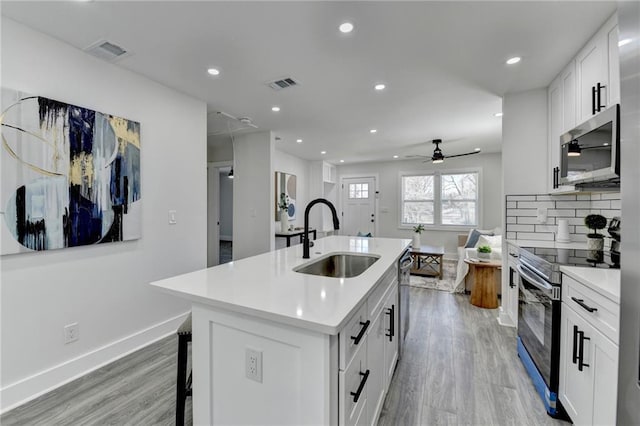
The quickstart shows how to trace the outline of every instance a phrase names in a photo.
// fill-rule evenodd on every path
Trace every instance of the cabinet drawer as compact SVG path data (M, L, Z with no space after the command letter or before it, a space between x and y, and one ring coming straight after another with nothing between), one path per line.
M619 305L599 294L585 285L564 274L562 280L563 287L562 292L562 301L583 317L586 321L616 344L618 344L619 331L620 309Z
M339 420L340 425L349 425L366 424L367 389L368 372L367 367L367 355L366 346L356 352L356 355L347 369L339 372L339 391L340 395L339 406ZM353 395L358 393L360 390L358 399ZM364 339L361 344L366 345L366 339Z
M390 287L397 282L397 268L394 266L388 270L380 280L375 288L369 296L367 300L369 313L368 314L369 318L375 318L383 306L385 299L383 298Z
M366 334L371 324L367 312L368 303L365 301L351 318L340 334L339 342L340 346L340 370L346 370L355 354L361 347L366 346Z

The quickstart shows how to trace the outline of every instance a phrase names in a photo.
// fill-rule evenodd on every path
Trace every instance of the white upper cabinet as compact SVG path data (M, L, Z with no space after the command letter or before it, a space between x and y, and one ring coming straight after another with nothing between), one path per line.
M548 161L547 180L549 193L575 192L575 186L559 186L559 172L561 157L560 136L609 106L620 102L620 80L618 50L618 38L617 15L614 14L585 45L577 55L553 81L548 88L547 99L548 105Z
M578 54L576 58L577 80L578 117L578 122L583 122L607 107L619 100L619 80L617 16L613 15L588 43L584 47Z
M576 123L576 109L577 105L576 92L576 61L572 60L566 68L556 78L551 84L548 89L548 152L549 156L548 189L550 193L573 191L575 188L572 186L558 186L560 159L560 136L567 131L575 127Z

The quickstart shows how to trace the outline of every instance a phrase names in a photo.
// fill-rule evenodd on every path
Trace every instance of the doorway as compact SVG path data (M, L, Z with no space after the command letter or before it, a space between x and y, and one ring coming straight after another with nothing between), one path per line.
M376 177L352 177L352 178L342 178L342 197L343 235L350 235L354 236L359 234L375 236L376 232Z
M208 206L207 249L207 267L229 262L233 260L233 182L232 161L223 162L208 163L208 198L207 202Z

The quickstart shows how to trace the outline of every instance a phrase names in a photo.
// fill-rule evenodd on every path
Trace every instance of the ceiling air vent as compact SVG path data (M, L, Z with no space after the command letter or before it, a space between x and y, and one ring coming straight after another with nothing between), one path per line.
M106 61L111 62L115 62L131 54L125 49L115 44L105 40L99 40L99 41L86 48L85 51L90 54Z
M292 78L290 77L286 77L288 78L284 78L274 81L266 83L273 89L276 90L280 90L298 85L299 83Z

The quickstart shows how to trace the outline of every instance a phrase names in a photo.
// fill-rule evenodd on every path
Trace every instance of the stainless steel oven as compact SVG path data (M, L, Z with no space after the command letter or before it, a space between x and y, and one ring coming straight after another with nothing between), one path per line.
M517 271L519 292L518 301L518 353L547 409L548 414L555 417L563 417L564 413L557 398L559 382L561 306L560 294L561 286L552 282L551 276L544 268L532 261L530 254L525 250L521 250Z
M399 318L399 358L403 355L404 344L409 327L410 303L410 271L413 261L409 250L405 250L405 251L398 261L398 278L399 290L398 294L399 300L398 304L399 308L398 314Z

